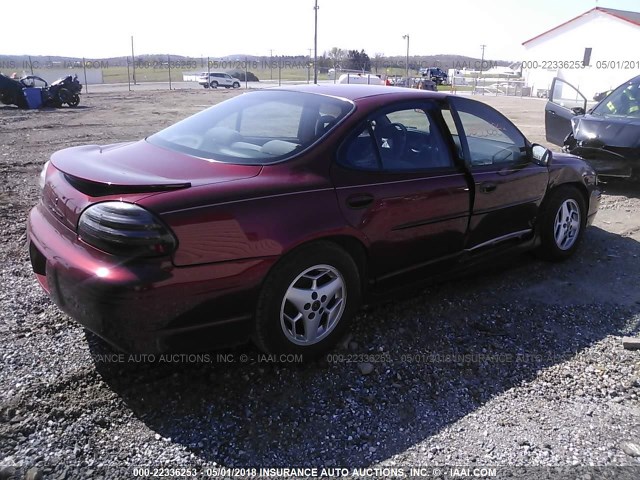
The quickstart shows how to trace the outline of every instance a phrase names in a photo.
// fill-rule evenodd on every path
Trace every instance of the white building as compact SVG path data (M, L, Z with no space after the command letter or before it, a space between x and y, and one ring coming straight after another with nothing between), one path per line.
M534 95L540 90L548 90L554 76L562 78L577 87L590 101L594 94L614 88L625 81L640 74L640 56L637 49L640 44L640 12L624 11L601 7L596 7L531 39L524 42L523 77Z

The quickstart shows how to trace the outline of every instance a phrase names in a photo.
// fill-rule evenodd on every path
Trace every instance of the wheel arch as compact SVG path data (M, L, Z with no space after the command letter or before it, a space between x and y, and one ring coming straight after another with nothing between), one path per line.
M589 206L590 193L587 187L583 183L576 181L572 181L568 182L565 182L554 185L548 190L547 197L554 191L564 187L571 187L575 188L579 191L583 198L586 209L584 216L585 221L588 214Z
M333 235L317 238L300 243L283 254L271 267L267 276L280 264L288 257L302 249L318 243L329 243L339 247L343 250L354 260L360 276L361 290L364 292L368 283L368 271L369 257L366 245L359 239L353 236L344 235Z

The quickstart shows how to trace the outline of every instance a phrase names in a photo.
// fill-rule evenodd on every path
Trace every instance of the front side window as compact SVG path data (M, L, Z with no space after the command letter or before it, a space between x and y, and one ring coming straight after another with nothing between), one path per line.
M366 170L376 170L392 172L407 172L452 167L453 163L450 152L428 110L418 104L416 108L399 108L372 115L346 142L341 149L338 156L339 163L347 167Z
M353 103L323 95L286 91L258 91L237 96L190 117L147 138L149 143L205 159L230 163L255 164L269 164L289 158L304 150L333 128L341 120L353 110Z
M560 106L568 109L572 109L577 107L582 108L586 108L586 98L572 85L558 78L555 78L553 84L553 88L551 94L550 101Z
M595 115L617 117L640 117L640 76L634 80L620 86L607 97L593 110L592 114Z
M454 98L455 106L469 151L469 162L472 167L499 165L528 161L526 139L512 123L495 110L483 104L470 101L461 101Z

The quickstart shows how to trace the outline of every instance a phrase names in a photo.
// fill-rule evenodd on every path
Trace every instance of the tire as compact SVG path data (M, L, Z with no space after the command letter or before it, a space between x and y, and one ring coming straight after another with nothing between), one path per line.
M68 103L69 107L74 108L75 108L79 105L80 101L80 98L78 94L72 94L72 96L69 102Z
M218 82L216 81L211 81L210 84L209 84L211 88L215 88L214 89L218 87Z
M234 82L233 84L233 88L235 89L240 88L240 84L238 82Z
M60 106L61 106L66 103L68 104L71 100L72 96L71 92L67 89L66 88L62 88L57 92L56 99L56 103Z
M330 242L316 242L299 248L280 261L269 274L264 283L257 305L253 338L255 344L263 351L273 354L302 354L304 360L309 360L328 350L342 335L359 306L361 298L361 288L360 275L354 259L340 247ZM294 323L290 320L294 317L299 319Z
M540 257L551 261L562 261L573 255L581 242L586 226L586 201L578 189L572 186L561 186L552 190L544 205L539 224L541 244L538 248L537 252Z
M207 83L203 84L203 87L206 89L210 88L209 87L209 85L210 84Z

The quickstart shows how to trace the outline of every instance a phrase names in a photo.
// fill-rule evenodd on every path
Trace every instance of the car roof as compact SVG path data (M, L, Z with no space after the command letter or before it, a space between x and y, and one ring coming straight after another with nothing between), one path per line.
M381 85L353 84L321 84L313 85L298 85L276 88L275 90L295 91L325 95L343 98L353 101L369 97L385 95L403 96L407 98L422 98L443 99L449 96L446 93Z

